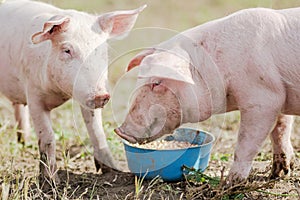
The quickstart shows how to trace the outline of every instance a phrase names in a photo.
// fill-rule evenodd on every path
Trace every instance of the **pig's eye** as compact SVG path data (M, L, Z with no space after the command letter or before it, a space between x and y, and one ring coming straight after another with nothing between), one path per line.
M71 50L70 49L66 49L63 51L67 54L71 54Z
M60 59L63 61L70 61L74 56L74 49L71 44L62 44L62 46L60 48Z
M160 85L161 83L161 81L159 80L154 80L156 81L152 82L151 87L152 90L156 87Z
M63 49L63 51L66 55L71 57L72 55L72 53L70 49L66 48L67 49Z
M157 81L154 81L153 85L156 86L160 85L161 83L161 81L159 80L155 80Z
M63 57L66 59L67 58L69 58L73 56L73 49L71 45L65 44L67 45L63 45L61 48L61 52L63 53Z

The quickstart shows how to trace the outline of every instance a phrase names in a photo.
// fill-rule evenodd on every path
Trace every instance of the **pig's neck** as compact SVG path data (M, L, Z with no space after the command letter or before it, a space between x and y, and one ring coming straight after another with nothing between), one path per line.
M211 115L212 114L211 103L209 96L210 96L209 93L206 88L203 87L203 84L200 83L200 80L195 79L195 84L186 84L186 87L182 90L180 91L182 115L182 123L194 123L208 119Z
M187 84L188 86L183 95L180 95L184 98L182 102L188 102L184 104L185 108L183 110L183 123L191 122L192 123L206 120L212 115L226 112L226 85L224 81L224 78L219 68L214 61L214 59L200 46L197 50L197 55L194 56L193 61L194 65L190 68L194 84Z

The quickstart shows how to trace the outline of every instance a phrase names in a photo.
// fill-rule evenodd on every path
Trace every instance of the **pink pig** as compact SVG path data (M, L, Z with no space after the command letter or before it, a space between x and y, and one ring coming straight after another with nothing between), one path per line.
M149 142L171 132L183 123L204 121L212 115L237 110L241 112L241 121L236 149L232 166L227 179L228 183L247 178L250 171L253 159L258 152L263 142L270 133L273 147L273 156L272 177L277 177L287 174L292 166L294 154L290 139L291 128L293 120L290 115L300 115L300 15L300 8L277 10L257 8L243 10L221 19L212 21L186 31L150 49L143 51L130 61L128 71L138 65L138 88L134 99L124 123L115 131L118 135L133 143Z
M0 23L2 28L0 35L0 91L11 100L15 108L15 114L19 127L25 134L25 139L28 135L29 119L27 105L37 134L41 160L40 169L44 175L54 177L56 169L55 150L55 140L50 119L50 110L62 104L72 97L80 103L82 114L94 148L94 157L97 170L101 168L117 167L109 150L101 123L101 109L108 101L110 96L107 90L107 67L108 63L107 48L107 40L112 38L123 37L131 30L139 14L145 6L135 10L110 12L97 16L73 10L63 10L44 3L25 0L7 1L0 5ZM45 167L46 163L51 167Z

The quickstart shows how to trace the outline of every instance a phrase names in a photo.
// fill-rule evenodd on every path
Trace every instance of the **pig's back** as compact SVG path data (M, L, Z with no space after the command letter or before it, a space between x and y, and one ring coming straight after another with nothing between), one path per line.
M1 30L1 36L5 36L7 34L11 36L17 36L13 38L15 38L24 36L28 31L31 32L41 31L42 26L44 21L46 21L48 16L52 13L59 13L61 10L53 6L43 3L39 2L35 2L27 0L9 0L4 3L0 5L0 22L1 26L6 28Z
M243 93L245 89L250 93L252 89L254 94L259 94L258 88L269 88L270 91L278 91L278 95L284 88L286 97L286 102L282 109L284 113L291 114L300 114L300 9L296 8L280 10L276 10L263 8L255 8L240 11L223 18L209 22L184 32L184 34L194 39L206 49L217 65L226 82L230 83L229 87L237 93Z
M282 111L287 114L300 114L300 8L295 8L280 10L276 10L261 8L256 9L250 9L239 12L232 16L225 19L230 22L231 26L222 30L232 30L227 32L226 38L222 38L222 40L231 39L231 43L225 42L223 50L228 50L232 52L223 57L227 63L226 68L231 68L231 71L237 71L239 75L234 79L242 79L240 83L237 82L236 87L243 88L243 84L247 83L248 78L248 84L257 83L259 89L261 83L263 87L268 88L273 91L278 91L278 95L284 87L286 97L286 101ZM263 82L258 78L263 76ZM258 93L257 88L254 92ZM230 47L235 49L231 51Z
M298 7L296 8L291 8L279 10L277 10L275 11L283 15L284 15L289 18L291 17L295 17L299 19L300 15L300 8Z
M0 34L0 92L2 93L15 103L22 103L26 102L25 91L26 80L24 72L26 65L33 60L35 59L30 56L34 55L39 56L45 53L46 49L43 50L35 48L35 50L31 49L32 44L31 37L34 33L42 31L43 23L51 17L51 13L59 13L61 9L59 9L47 4L25 0L8 0L4 3L0 4L0 25L2 28ZM40 45L47 48L48 44L47 44ZM38 62L37 67L42 67ZM30 77L34 79L38 77ZM44 58L48 55L43 55Z

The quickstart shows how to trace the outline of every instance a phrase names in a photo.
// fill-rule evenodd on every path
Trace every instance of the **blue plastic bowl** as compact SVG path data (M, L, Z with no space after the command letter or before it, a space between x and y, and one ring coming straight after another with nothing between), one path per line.
M167 140L186 141L192 144L198 144L198 146L194 146L187 148L183 149L167 150L161 150L145 149L133 146L126 141L123 141L125 149L129 170L136 175L140 177L144 177L146 179L152 179L159 175L164 181L179 181L184 179L184 174L187 173L183 170L183 166L185 166L199 170L199 168L202 172L207 168L213 143L215 139L213 135L209 133L202 131L189 128L180 128L175 130L173 134L163 139Z

